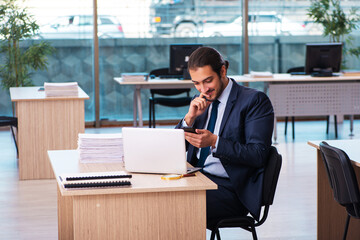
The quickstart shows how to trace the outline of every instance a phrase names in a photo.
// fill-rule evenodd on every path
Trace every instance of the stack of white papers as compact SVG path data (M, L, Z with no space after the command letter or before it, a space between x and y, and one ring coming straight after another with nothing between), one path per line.
M122 73L121 78L122 76L122 81L125 82L139 82L146 81L148 78L148 73L142 72L144 73Z
M123 162L123 142L121 134L81 134L81 132L78 136L78 143L79 161L82 163L88 163L111 162Z
M50 97L69 96L78 96L78 83L76 82L56 83L51 83L45 82L44 84L44 88L46 97Z
M254 71L250 71L250 77L257 78L272 78L273 76L273 74L271 72L267 71L262 72Z

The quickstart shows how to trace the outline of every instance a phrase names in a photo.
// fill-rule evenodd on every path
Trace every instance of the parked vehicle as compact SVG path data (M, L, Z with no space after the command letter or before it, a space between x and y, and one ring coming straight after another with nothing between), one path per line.
M40 26L40 30L39 34L41 38L49 38L64 39L68 38L79 39L91 39L93 36L93 15L71 15L69 16L62 16L55 19L47 25ZM124 34L122 26L119 22L116 17L112 16L104 15L100 15L98 18L98 38L123 38Z
M241 13L241 0L152 0L150 7L150 24L152 35L169 35L179 37L186 37L197 36L202 30L203 23L222 23L229 22Z
M265 36L288 35L306 35L305 23L292 21L287 18L277 14L274 12L261 12L259 13L249 13L248 28L248 32L249 36ZM204 25L203 30L201 36L205 37L226 36L242 36L242 17L240 16L233 21L229 23L213 24L208 24Z

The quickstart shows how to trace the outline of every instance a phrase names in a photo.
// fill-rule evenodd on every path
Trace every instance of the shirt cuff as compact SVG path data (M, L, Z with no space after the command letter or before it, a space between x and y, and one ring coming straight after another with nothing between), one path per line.
M186 120L182 119L182 127L189 127L185 121Z
M216 153L216 148L217 150L219 140L219 136L217 136L217 141L216 139L215 147L211 147L211 153Z

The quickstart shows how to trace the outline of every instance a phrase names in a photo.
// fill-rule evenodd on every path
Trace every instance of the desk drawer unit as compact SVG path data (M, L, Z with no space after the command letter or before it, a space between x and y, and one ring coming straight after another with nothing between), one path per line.
M276 117L287 116L309 116L332 115L354 115L360 113L360 82L337 82L335 83L303 83L269 84L269 95L273 105L275 114Z

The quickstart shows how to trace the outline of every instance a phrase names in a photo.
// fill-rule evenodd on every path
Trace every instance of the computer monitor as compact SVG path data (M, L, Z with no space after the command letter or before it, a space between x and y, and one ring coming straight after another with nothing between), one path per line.
M171 44L170 47L170 66L169 71L170 75L179 75L177 76L182 77L185 79L190 79L190 77L187 70L187 63L192 52L193 52L198 48L202 46L202 44Z
M310 74L313 76L319 76L321 77L332 76L334 72L339 72L340 70L342 55L342 43L314 43L312 44L306 44L306 55L305 70L306 74Z

